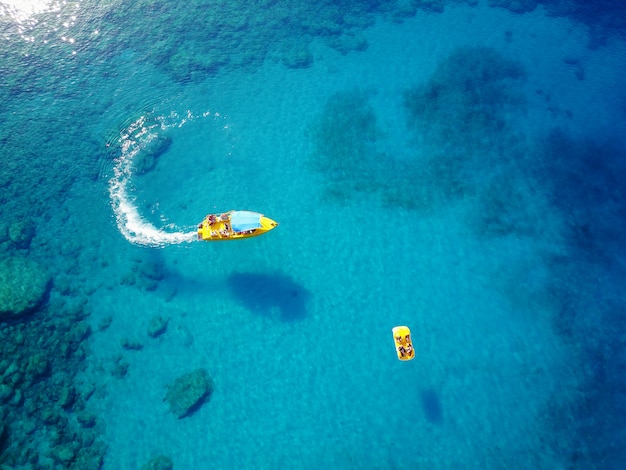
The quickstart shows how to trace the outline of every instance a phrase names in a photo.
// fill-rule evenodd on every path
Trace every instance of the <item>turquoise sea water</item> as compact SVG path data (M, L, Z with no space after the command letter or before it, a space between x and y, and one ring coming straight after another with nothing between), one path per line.
M626 460L625 309L624 301L626 205L625 12L615 3L489 1L325 2L309 5L288 1L232 2L99 1L63 2L1 1L0 130L0 335L0 468L138 468L431 469L619 469ZM223 244L194 242L195 225L208 213L233 209L259 210L281 224L264 237ZM212 393L186 416L178 419L165 399L177 378L204 368L212 379ZM410 326L417 358L407 363L397 361L391 329L398 324Z

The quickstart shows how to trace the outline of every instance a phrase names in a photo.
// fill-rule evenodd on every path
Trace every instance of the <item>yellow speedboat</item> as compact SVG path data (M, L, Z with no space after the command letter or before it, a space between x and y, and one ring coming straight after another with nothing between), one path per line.
M415 352L412 343L410 329L406 326L397 326L392 329L393 334L398 358L402 361L407 361L412 360L415 356Z
M260 213L249 211L238 211L232 210L225 213L217 214L209 214L205 218L198 226L198 240L215 241L233 240L238 239L249 238L261 235L275 228L278 223Z

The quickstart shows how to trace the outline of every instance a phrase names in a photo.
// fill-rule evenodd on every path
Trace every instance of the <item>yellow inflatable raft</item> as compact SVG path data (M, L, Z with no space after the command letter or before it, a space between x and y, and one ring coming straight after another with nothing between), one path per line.
M255 237L263 234L275 228L278 223L262 214L249 211L238 211L232 210L225 213L217 214L209 214L205 218L198 226L197 234L198 240L213 241L220 241L231 240Z
M414 349L412 343L410 329L406 326L395 326L392 330L396 348L398 359L402 361L407 361L412 360L415 356Z

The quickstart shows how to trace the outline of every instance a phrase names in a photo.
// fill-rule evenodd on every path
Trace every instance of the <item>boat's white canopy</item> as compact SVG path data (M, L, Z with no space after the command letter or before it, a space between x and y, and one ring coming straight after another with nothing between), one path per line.
M255 229L261 227L261 220L262 214L250 211L232 211L230 214L230 221L232 229L236 232L238 232Z

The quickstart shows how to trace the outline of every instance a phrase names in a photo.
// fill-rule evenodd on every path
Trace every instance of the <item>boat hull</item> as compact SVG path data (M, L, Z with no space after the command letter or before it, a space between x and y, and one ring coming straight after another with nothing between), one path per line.
M411 335L410 329L406 326L397 326L392 329L392 331L396 348L397 355L399 360L404 361L409 361L415 358L415 352L412 344Z
M207 215L203 221L198 226L197 234L198 240L209 241L227 241L257 237L266 233L277 227L278 223L262 214L248 211L236 211L232 210L225 213Z

